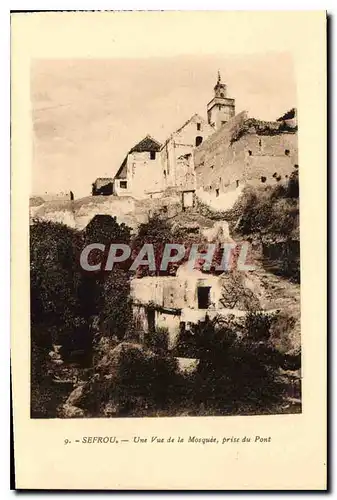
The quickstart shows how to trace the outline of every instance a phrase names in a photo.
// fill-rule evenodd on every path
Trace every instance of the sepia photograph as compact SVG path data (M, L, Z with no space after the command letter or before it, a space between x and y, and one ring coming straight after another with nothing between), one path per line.
M327 486L327 421L326 208L327 198L326 13L322 11L99 11L15 12L11 18L11 355L15 480L16 489L50 490L187 491L272 491L325 490Z
M51 59L36 59L31 62L32 179L30 204L31 418L38 419L276 415L301 413L300 242L299 206L301 177L298 156L297 89L294 64L290 53L267 52L214 55L178 55L174 57Z

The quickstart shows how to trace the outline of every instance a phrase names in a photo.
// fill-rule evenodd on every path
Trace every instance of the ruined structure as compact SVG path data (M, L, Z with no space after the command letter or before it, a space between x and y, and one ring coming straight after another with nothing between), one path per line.
M221 302L222 296L222 286L226 278L225 276L218 276L203 272L198 269L190 269L186 263L178 269L176 276L147 277L131 279L131 295L133 302L133 314L137 326L146 333L150 333L159 328L167 329L170 349L174 348L181 331L188 330L195 324L205 320L206 314L210 319L216 316L232 314L236 316L244 316L246 311L238 309L229 309L224 307Z
M93 183L92 188L92 194L93 196L102 195L106 195L104 196L111 195L113 192L113 179L111 178L97 178L95 182Z
M194 190L196 186L195 181L195 173L193 159L193 153L195 148L201 144L208 137L213 134L214 130L200 115L195 114L187 121L166 140L161 150L161 157L163 172L163 183L164 189L169 188L175 188L181 191Z
M246 184L274 184L282 179L286 179L298 166L297 135L297 127L294 120L290 123L286 121L267 122L254 119L249 119L246 112L242 112L230 120L194 151L194 159L197 187L211 194L215 197Z
M182 192L185 204L192 205L192 194L196 188L193 158L193 152L196 146L200 145L215 130L200 116L195 114L168 138L163 145L148 135L131 149L128 153L114 178L114 185L113 192L119 196L132 196L139 199L146 198L157 198L162 196L165 190L172 188Z
M41 195L41 199L46 202L53 201L70 201L74 200L74 195L72 191L62 191L55 193L49 192L45 192L45 193Z

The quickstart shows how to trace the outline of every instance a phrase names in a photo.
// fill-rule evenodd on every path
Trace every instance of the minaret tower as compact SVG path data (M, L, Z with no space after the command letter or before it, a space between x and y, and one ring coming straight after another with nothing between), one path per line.
M220 71L218 71L218 77L217 82L214 88L214 96L212 100L208 103L207 107L208 123L212 126L217 130L223 125L229 121L235 114L235 99L229 98L227 96L227 86L221 82L221 78Z

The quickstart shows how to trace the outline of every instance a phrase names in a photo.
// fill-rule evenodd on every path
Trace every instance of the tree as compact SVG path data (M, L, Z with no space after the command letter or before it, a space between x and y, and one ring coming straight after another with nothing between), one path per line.
M82 279L83 291L82 290L84 303L87 289L91 291L90 303L86 303L86 308L89 308L92 316L98 316L98 326L100 334L107 336L111 336L116 335L119 339L124 336L128 328L131 319L131 315L129 273L128 271L130 263L128 262L121 263L120 267L113 267L112 270L105 271L105 260L108 255L110 244L130 244L131 229L123 223L119 224L115 217L107 215L96 215L90 222L85 229L84 240L85 244L98 243L105 245L106 249L104 259L100 253L99 257L102 262L101 270L97 272L83 273Z
M35 221L30 230L30 272L31 294L31 320L34 327L39 325L51 328L64 330L73 327L80 314L80 305L77 293L77 288L80 277L80 270L78 262L82 239L80 233L62 224L48 221Z

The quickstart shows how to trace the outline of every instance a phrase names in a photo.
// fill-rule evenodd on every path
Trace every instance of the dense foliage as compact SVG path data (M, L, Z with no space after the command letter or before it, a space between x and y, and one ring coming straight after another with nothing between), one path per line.
M43 397L43 388L50 384L48 369L50 359L48 354L52 349L52 345L62 345L62 357L65 361L78 363L82 366L90 366L93 353L93 342L95 334L102 331L107 335L123 336L130 321L129 286L128 274L119 269L110 272L88 273L80 267L80 254L84 247L90 242L102 242L106 244L117 241L128 241L131 232L126 226L118 224L113 217L93 220L86 232L81 233L62 224L46 221L36 221L32 224L30 234L31 316L32 366L32 394L37 416L49 411L43 408L43 399L50 400L51 395Z
M245 191L243 198L240 202L240 215L237 221L235 230L239 235L262 243L265 260L265 267L276 273L287 277L297 282L300 280L299 230L299 177L298 172L296 168L288 179L275 185L257 188L250 188Z

